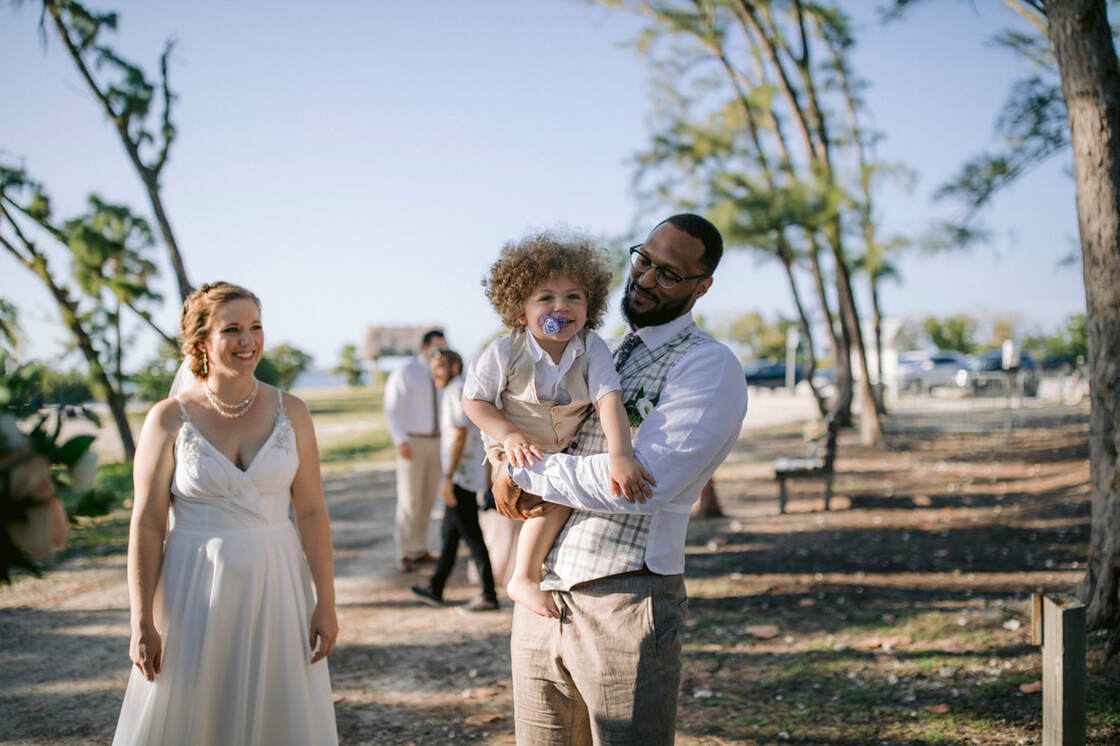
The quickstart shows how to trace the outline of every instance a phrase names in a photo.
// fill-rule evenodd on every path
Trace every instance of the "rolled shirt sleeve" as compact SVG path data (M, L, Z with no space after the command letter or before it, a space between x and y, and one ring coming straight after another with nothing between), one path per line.
M510 351L510 338L508 334L496 339L484 349L476 359L469 365L463 388L463 396L469 399L489 402L501 409L500 395L506 385L506 372Z
M608 454L577 456L566 454L549 455L532 467L514 469L514 480L523 489L548 501L588 511L607 513L658 513L664 510L687 512L706 483L737 441L747 409L747 389L739 363L727 348L717 342L697 346L683 355L668 375L657 405L641 424L634 439L635 456L658 482L646 503L631 503L610 493Z

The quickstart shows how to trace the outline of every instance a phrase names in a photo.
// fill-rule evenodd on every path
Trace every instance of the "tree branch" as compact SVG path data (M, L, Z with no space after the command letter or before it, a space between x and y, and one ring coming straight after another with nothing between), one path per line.
M179 344L176 339L167 335L154 321L148 311L138 308L130 301L125 301L125 305L136 314L169 345L171 349L177 352L179 351Z
M60 37L83 78L96 97L117 130L127 153L136 168L145 179L151 170L141 160L137 143L132 140L127 128L128 122L123 116L116 113L106 95L93 78L78 49L70 37L69 32L61 17L61 11L56 2L45 2L45 6L50 13Z
M157 179L168 157L170 147L177 134L175 128L170 119L171 104L175 96L171 93L168 83L168 58L174 46L175 41L169 40L160 59L160 67L162 100L161 129L163 140L162 146L151 169Z

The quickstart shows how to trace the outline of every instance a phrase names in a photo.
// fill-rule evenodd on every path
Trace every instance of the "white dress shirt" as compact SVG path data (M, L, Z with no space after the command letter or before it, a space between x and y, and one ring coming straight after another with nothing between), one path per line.
M461 396L464 378L460 375L451 380L439 393L440 403L441 460L444 475L448 473L451 460L451 451L456 428L466 428L466 440L461 457L452 475L452 482L463 489L474 492L482 490L485 486L485 474L483 465L484 453L478 428L468 419L463 410Z
M566 347L560 361L556 364L531 334L527 334L529 347L533 357L536 392L542 401L554 401L560 404L570 403L570 396L563 384L564 377L578 356L586 354L588 365L588 388L593 404L610 391L620 390L619 378L615 370L611 353L605 342L594 332L588 331L586 335L586 348L579 336L573 337ZM467 398L490 402L501 409L500 396L507 383L506 373L510 356L511 338L507 333L493 341L469 367L463 392Z
M436 392L427 361L419 356L414 356L405 364L391 373L387 381L384 396L384 407L392 439L398 445L407 440L410 434L436 435Z
M567 454L547 455L533 467L514 469L514 480L521 488L548 501L592 512L653 514L645 554L646 567L658 574L683 573L685 541L690 509L702 489L738 439L747 409L747 387L740 364L728 347L713 340L686 351L669 372L656 406L639 427L633 441L635 456L658 482L646 503L630 503L611 494L608 455L574 456ZM690 312L666 324L636 330L645 346L653 351L694 323ZM710 338L695 327L693 333Z

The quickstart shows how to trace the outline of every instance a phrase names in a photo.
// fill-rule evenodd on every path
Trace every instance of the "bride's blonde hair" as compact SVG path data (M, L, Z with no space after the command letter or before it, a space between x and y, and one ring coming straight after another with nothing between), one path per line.
M181 353L191 356L190 368L195 377L201 379L205 377L206 359L201 345L210 331L211 320L218 308L231 301L239 299L252 300L260 310L261 302L257 296L246 288L223 281L211 283L205 283L191 293L184 302L181 317L180 329Z

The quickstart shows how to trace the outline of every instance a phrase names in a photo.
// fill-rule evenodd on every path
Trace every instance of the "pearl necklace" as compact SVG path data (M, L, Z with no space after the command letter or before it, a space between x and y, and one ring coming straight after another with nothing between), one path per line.
M254 378L254 385L252 391L246 398L239 402L231 403L226 402L218 397L210 388L208 384L204 382L204 393L209 402L221 416L229 418L235 418L243 416L249 409L252 405L258 392L259 385L259 381Z

